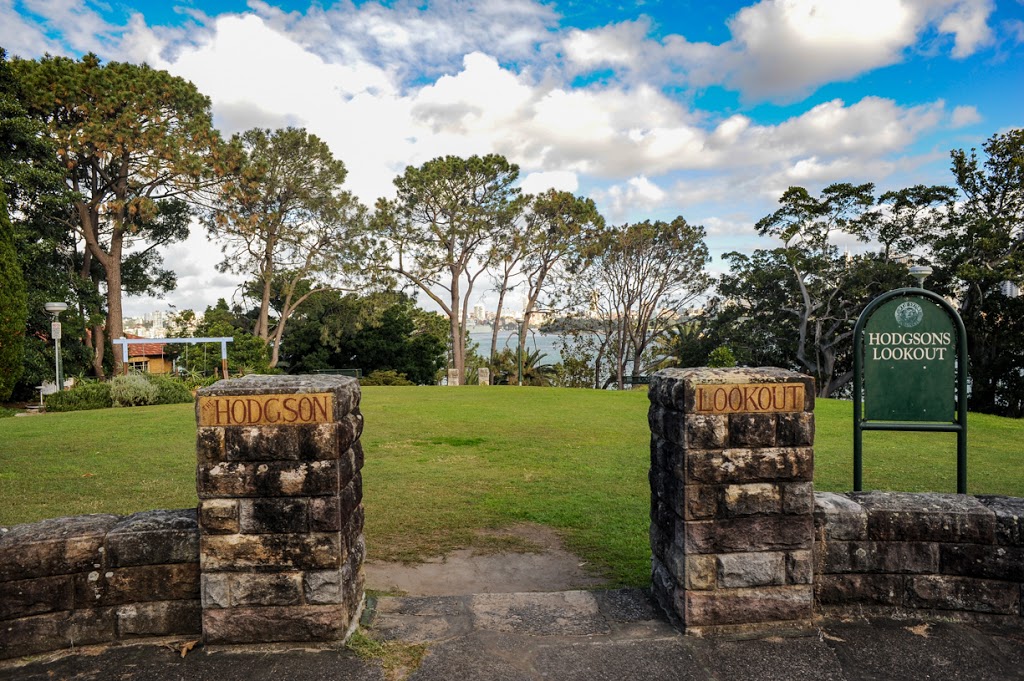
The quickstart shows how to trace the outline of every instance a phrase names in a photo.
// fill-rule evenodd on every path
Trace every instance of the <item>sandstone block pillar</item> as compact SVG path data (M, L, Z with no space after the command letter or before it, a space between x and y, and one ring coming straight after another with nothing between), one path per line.
M207 643L246 643L280 641L327 641L347 638L358 621L363 601L365 543L363 539L361 417L358 407L360 394L358 382L353 378L326 376L249 376L219 382L198 392L196 404L201 588L203 637Z
M691 633L752 629L783 625L803 625L812 618L813 596L813 378L776 368L739 369L664 369L653 376L650 385L651 467L650 471L652 572L654 597L677 625Z

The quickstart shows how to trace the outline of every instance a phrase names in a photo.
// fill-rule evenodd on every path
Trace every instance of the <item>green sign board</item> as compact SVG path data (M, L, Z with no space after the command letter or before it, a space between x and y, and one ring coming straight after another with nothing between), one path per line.
M965 327L956 310L941 296L921 288L901 288L882 294L869 303L857 320L854 330L854 373L853 390L854 440L854 491L863 489L863 431L896 431L951 432L957 434L957 492L966 494L967 444L967 348Z
M955 396L957 345L958 338L954 324L946 310L932 300L922 296L907 295L889 300L872 311L863 328L864 415L867 420L946 422L954 422L956 409Z

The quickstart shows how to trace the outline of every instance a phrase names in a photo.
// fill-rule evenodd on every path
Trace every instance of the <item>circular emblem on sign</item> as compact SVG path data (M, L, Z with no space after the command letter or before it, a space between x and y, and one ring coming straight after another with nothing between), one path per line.
M910 300L899 305L895 311L895 319L900 326L906 328L911 328L918 325L923 320L923 311L920 305Z

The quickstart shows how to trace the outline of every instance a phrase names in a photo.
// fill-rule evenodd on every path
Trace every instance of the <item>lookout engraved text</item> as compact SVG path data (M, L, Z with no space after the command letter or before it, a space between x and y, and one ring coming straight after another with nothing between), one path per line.
M766 384L719 384L697 385L695 397L695 409L696 413L720 414L743 413L774 413L803 411L805 402L805 387L803 383L768 383Z

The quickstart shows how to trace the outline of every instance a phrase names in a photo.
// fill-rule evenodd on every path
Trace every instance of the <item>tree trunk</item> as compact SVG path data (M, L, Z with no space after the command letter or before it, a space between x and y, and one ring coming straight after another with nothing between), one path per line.
M604 340L599 347L595 357L594 377L593 386L596 389L600 389L600 376L604 355L607 345L607 339Z
M635 349L632 361L632 376L637 376L641 375L642 352Z
M121 269L122 241L121 237L116 228L111 237L109 263L105 266L108 304L107 325L107 332L111 340L123 338L122 287ZM124 372L123 353L113 352L113 374L118 375Z
M517 349L517 357L526 357L526 338L525 334L529 332L530 328L530 320L532 313L529 304L524 312L523 320L520 325Z
M279 359L280 347L284 329L285 318L282 314L282 319L279 320L275 330L274 338L271 343L271 357L268 365L271 369L277 366Z
M95 324L92 328L93 360L92 359L94 376L101 379L105 377L103 363L105 348L105 337L103 324Z
M623 370L625 362L626 349L625 332L625 325L620 321L617 331L616 354L615 360L616 362L616 385L618 390L624 390L624 374Z
M256 324L255 335L261 338L265 343L269 341L269 301L271 293L271 279L268 273L264 273L264 277L260 311Z
M457 276L453 276L453 283L451 291L451 301L450 330L452 341L453 364L456 371L459 385L464 385L465 365L465 343L464 330L461 323L461 302Z
M93 317L94 311L87 308L80 296L79 301L79 312L86 322L85 329L85 345L93 350L92 365L93 375L99 378L104 378L103 362L104 352L104 339L103 326L98 324L90 327L87 321ZM92 254L87 244L83 251L82 266L78 273L78 278L83 282L90 282L98 290L98 278L93 278L91 269Z
M496 310L496 316L493 322L491 343L489 359L490 365L494 366L496 361L497 345L501 324L500 324L503 308L503 302L507 288L503 285L500 292Z

